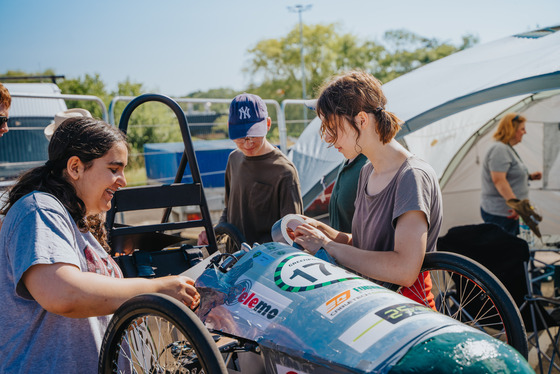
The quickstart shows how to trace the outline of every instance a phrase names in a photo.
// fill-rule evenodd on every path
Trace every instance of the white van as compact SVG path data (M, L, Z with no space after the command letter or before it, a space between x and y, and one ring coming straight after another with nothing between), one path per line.
M55 114L67 109L65 101L55 97L61 95L61 91L55 83L3 83L12 96L12 103L9 113L9 132L0 138L0 188L10 185L21 172L40 165L48 159L48 142L43 131L45 127L51 123ZM45 97L33 97L33 95L54 96L53 98Z

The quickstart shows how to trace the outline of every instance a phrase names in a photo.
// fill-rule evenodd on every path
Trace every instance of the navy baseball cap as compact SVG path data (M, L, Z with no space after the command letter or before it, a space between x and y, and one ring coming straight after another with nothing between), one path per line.
M262 137L266 136L268 130L267 125L268 114L266 104L259 96L251 94L244 93L235 97L230 104L228 126L229 136L231 140L248 137Z

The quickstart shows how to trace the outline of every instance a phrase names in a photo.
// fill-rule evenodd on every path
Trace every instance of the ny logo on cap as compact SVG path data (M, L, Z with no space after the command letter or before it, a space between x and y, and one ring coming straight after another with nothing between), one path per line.
M239 119L250 119L251 117L250 112L250 108L248 107L242 107L238 109L240 114Z

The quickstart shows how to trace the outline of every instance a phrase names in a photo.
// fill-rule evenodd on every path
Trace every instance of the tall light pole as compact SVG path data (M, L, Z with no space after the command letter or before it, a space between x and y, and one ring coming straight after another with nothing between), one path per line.
M287 7L290 12L297 12L299 15L300 37L301 64L302 82L302 97L305 101L306 97L305 71L304 52L303 33L302 12L309 10L313 5L297 5L293 6L289 6ZM304 125L306 125L307 121L307 110L305 106L303 107Z

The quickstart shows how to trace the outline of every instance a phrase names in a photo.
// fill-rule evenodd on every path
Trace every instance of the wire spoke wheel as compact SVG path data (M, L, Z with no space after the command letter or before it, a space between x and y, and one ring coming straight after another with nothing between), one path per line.
M482 331L513 346L526 358L528 354L527 339L523 322L518 309L510 294L496 277L480 264L464 256L448 252L433 252L426 254L419 279L425 279L426 285L431 281L431 292L434 297L435 307L437 311ZM424 288L420 290L412 291L429 306L429 297L425 293Z
M173 298L159 294L147 294L135 297L123 304L114 315L105 334L101 350L99 365L99 373L147 373L151 374L162 373L227 373L224 362L211 336L202 323L191 310Z

